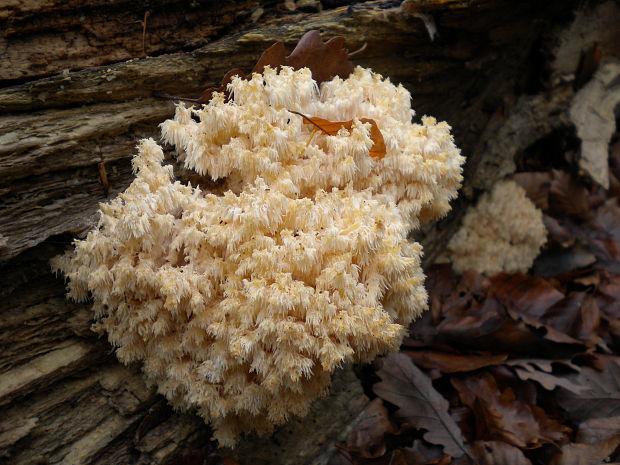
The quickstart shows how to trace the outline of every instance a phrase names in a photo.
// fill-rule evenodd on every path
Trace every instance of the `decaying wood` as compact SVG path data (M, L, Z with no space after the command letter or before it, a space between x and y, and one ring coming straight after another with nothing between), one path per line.
M227 7L230 17L213 7L181 19L178 2L157 2L149 15L148 54L165 53L207 44L195 51L87 68L91 66L141 56L143 25L137 22L104 35L105 8L120 9L121 2L102 2L93 16L70 3L63 11L53 3L30 10L0 9L0 20L14 21L2 40L14 48L2 65L2 79L10 84L0 89L0 379L0 462L16 464L37 463L94 464L166 464L185 452L205 447L211 433L201 420L190 413L173 412L153 389L145 385L137 366L123 367L117 362L109 345L90 332L90 306L65 301L63 281L51 274L47 261L94 224L98 203L107 199L99 178L100 163L104 163L111 196L126 188L131 179L130 159L139 138L158 137L158 123L173 115L174 104L152 98L154 90L196 98L205 87L216 86L229 68L250 69L263 49L280 39L290 47L306 31L319 28L325 38L343 34L351 51L367 43L367 49L353 62L370 67L411 89L417 114L431 114L453 125L457 142L469 158L463 194L450 218L423 231L427 263L438 253L458 223L458 217L477 192L514 170L514 156L563 123L573 89L567 86L521 96L532 73L530 55L560 12L567 17L574 3L497 0L426 0L410 2L402 9L395 0L355 3L318 12L283 13L269 2L243 2ZM271 439L249 438L233 453L244 463L326 463L330 448L365 404L365 397L350 370L339 374L331 397L317 403L311 416L280 428ZM83 13L89 19L63 40L76 39L75 55L34 60L38 47L54 46L54 42L34 44L37 34L44 39L56 21L75 25ZM143 20L144 11L136 9L115 16L117 22ZM422 15L431 15L439 35L431 41ZM171 24L186 25L159 42L153 38ZM249 14L264 5L266 18L252 27Z
M175 0L157 0L146 2L128 2L119 0L58 3L50 0L27 2L7 0L0 5L0 28L3 32L0 43L4 58L0 64L0 75L3 80L34 78L61 72L66 69L77 69L122 61L134 58L194 49L204 45L222 35L252 21L252 14L266 1L206 2L187 2Z

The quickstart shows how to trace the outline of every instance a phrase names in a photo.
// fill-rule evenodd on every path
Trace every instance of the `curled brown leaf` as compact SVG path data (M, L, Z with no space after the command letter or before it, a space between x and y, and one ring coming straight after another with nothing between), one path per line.
M476 421L476 438L482 440L502 441L520 448L531 448L538 447L547 442L563 442L569 429L547 416L541 408L527 403L516 396L514 390L509 387L502 390L493 376L487 371L478 376L470 376L460 379L455 377L451 378L452 385L457 389L461 401L473 410Z
M452 373L474 371L481 368L500 364L507 359L507 355L500 354L478 355L459 355L439 352L428 350L423 350L419 351L411 351L403 352L413 360L415 364L425 369L436 369L443 373Z
M199 104L205 104L209 102L215 92L224 93L229 100L230 96L227 88L234 76L238 76L242 79L248 79L252 73L262 73L266 66L277 68L281 66L289 66L295 69L308 68L317 84L330 80L337 76L343 79L347 78L353 70L353 65L349 57L363 50L365 46L355 52L349 53L345 47L344 38L340 36L335 37L324 43L318 30L312 30L305 33L299 41L291 54L287 56L284 42L277 42L265 50L249 75L238 69L233 69L226 73L218 87L211 87L204 90L198 99L189 99L167 96L171 98Z
M309 117L301 113L295 111L289 110L290 112L301 116L306 124L310 124L320 131L327 135L334 136L342 129L351 130L354 122L353 120L341 122L334 122L318 117ZM369 156L376 158L383 158L386 153L386 149L384 140L382 134L374 120L366 118L360 118L359 121L363 123L369 123L371 126L370 134L373 144L369 151Z

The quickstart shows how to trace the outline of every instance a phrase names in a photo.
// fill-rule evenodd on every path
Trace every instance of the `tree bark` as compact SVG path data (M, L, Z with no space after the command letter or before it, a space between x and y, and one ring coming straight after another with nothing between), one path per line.
M351 51L367 42L367 49L353 60L409 88L418 115L428 114L449 122L468 161L463 191L451 217L415 235L425 245L427 265L440 253L466 207L482 191L514 170L516 155L556 129L569 125L566 113L573 86L561 83L561 71L576 72L581 52L588 48L589 35L576 39L575 52L558 60L556 39L575 23L576 1L428 0L351 2L343 1L305 2L305 7L292 11L269 1L209 2L190 7L171 0L150 1L147 8L115 0L83 2L39 2L27 7L20 1L0 7L0 20L6 28L0 43L7 53L0 67L0 245L0 402L0 459L3 463L124 464L168 464L186 452L207 446L211 432L201 419L190 412L173 412L153 388L146 385L137 366L124 367L117 362L109 345L90 332L91 308L65 300L63 280L51 274L48 261L95 224L97 205L126 188L132 178L130 162L139 138L158 137L158 124L174 114L174 104L153 98L154 90L191 97L212 86L231 68L251 69L260 52L279 39L291 48L306 30L319 29L326 38L342 34ZM278 429L271 438L246 438L236 451L222 451L245 463L324 463L366 401L358 380L349 368L336 375L331 395L317 403L309 416ZM110 188L107 194L99 179L99 163L104 163Z

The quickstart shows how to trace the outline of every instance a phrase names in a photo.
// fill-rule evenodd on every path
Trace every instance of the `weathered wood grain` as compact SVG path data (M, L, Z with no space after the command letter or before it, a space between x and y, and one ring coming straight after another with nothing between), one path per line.
M270 8L262 1L216 2L212 1L188 2L173 0L154 0L147 2L128 2L120 0L59 2L51 0L33 1L9 1L0 3L0 50L4 51L0 67L0 80L30 79L61 72L66 69L77 69L122 61L134 58L198 48L226 33L230 33L253 21L252 13L263 5L272 15L278 12L272 3Z

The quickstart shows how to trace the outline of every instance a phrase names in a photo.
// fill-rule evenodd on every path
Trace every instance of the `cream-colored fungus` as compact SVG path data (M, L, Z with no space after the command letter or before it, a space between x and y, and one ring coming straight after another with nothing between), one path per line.
M163 140L174 145L185 167L211 179L222 179L224 195L215 195L174 180L172 166L163 164L163 150L151 139L141 141L133 162L136 178L125 192L101 207L100 225L53 264L68 277L69 297L83 301L92 296L97 328L106 332L121 362L141 362L144 372L175 407L195 410L214 426L216 439L223 445L233 445L244 432L266 433L293 415L304 415L312 401L327 391L332 371L344 363L369 361L379 354L398 349L408 324L425 309L427 300L420 263L421 245L407 241L407 234L421 222L446 214L460 184L463 158L455 146L447 125L427 116L415 125L408 91L359 66L348 79L335 78L318 88L308 69L282 68L279 72L268 68L246 80L235 78L230 85L233 97L228 103L220 93L199 110L177 106L175 118L162 123ZM350 132L343 128L335 137L319 132L292 111L333 121L355 120ZM370 124L358 121L362 118L375 119L386 143L386 156L371 158Z
M482 195L476 206L468 209L461 227L450 241L444 255L453 265L454 269L460 272L471 270L481 273L493 274L501 272L525 272L531 267L541 248L546 242L547 232L543 222L542 212L527 197L523 188L513 181L505 180L497 183L490 192Z

